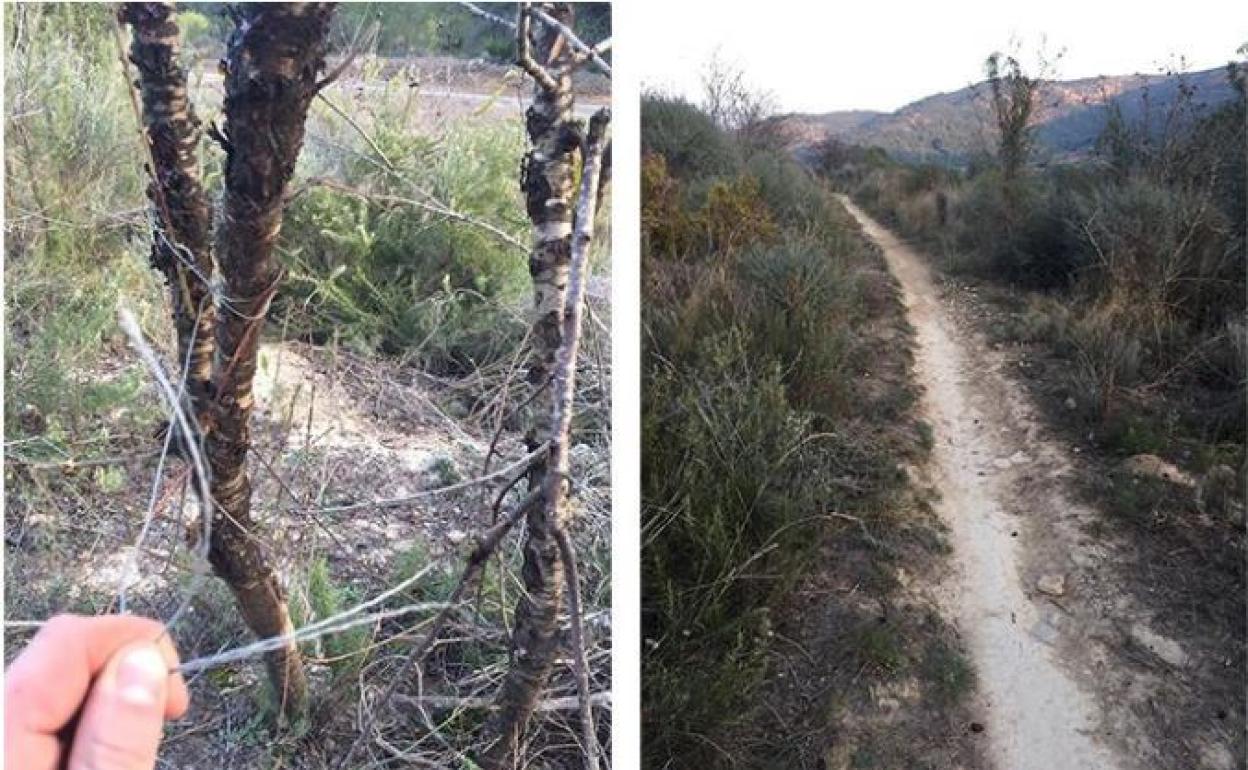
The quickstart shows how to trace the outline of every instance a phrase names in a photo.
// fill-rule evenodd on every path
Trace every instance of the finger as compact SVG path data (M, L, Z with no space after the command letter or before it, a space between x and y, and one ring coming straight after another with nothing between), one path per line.
M162 624L154 620L132 616L111 616L89 617L62 615L50 619L11 665L5 675L6 713L6 750L12 740L27 736L51 736L63 729L78 711L91 685L92 680L119 649L127 644L144 640L157 641L170 670L178 666L178 656ZM171 678L166 716L170 718L181 716L187 708L189 697L182 676L174 674ZM57 681L57 687L47 687L49 681Z
M169 687L168 664L164 652L149 640L128 645L110 659L92 687L73 738L67 770L153 770L162 733Z

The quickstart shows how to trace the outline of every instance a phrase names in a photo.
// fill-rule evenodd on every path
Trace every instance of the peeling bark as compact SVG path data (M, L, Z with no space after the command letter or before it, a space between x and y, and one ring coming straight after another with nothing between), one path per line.
M577 683L581 701L580 713L587 770L598 770L597 739L592 713L588 666L582 622L578 572L573 548L565 525L567 520L566 505L570 475L571 425L576 385L576 367L583 322L585 296L589 275L589 250L593 238L595 218L601 187L607 129L610 118L609 110L603 108L592 117L584 152L580 195L577 200L566 311L563 320L563 337L552 382L554 397L549 458L552 471L546 475L542 498L547 508L547 519L556 522L554 531L562 568L565 572Z
M247 4L237 12L225 62L225 125L220 139L226 152L223 216L216 234L216 252L225 284L217 327L215 426L207 438L207 454L212 474L212 493L216 504L209 557L216 573L231 587L247 625L261 638L293 631L283 587L254 533L250 510L251 487L246 468L258 344L264 318L282 273L273 251L283 217L283 197L302 145L308 108L317 91L317 75L323 68L332 3ZM307 680L296 644L267 654L266 663L282 715L299 715L307 708Z
M582 142L582 128L573 117L572 71L575 67L574 50L556 29L544 24L532 25L527 7L520 14L517 33L520 63L535 80L534 101L525 116L530 145L520 177L532 230L530 269L534 295L533 351L527 375L528 386L537 390L527 421L526 441L531 450L551 440L556 403L551 381L561 343L572 248L574 163ZM558 647L558 622L564 598L564 575L556 538L561 510L543 501L528 513L522 578L525 589L517 605L515 627L511 644L511 666L496 698L497 711L485 729L494 742L482 758L486 770L509 767L551 670ZM546 3L542 10L570 29L574 15L569 3ZM541 463L529 474L530 489L541 489L548 496L547 463Z
M177 333L180 367L187 362L186 393L202 435L209 430L214 339L215 313L209 285L214 270L211 249L211 209L202 185L196 154L202 132L189 98L185 73L179 64L180 38L172 3L124 3L117 17L133 28L129 57L138 70L144 128L152 166L147 194L152 203L154 224L151 264L164 275L170 293L173 319Z

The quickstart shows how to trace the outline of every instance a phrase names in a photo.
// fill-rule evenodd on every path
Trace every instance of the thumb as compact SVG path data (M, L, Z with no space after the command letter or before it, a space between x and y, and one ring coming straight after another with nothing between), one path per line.
M168 666L158 647L152 643L142 642L124 647L112 657L96 680L88 697L75 733L68 766L68 770L152 770L155 765L157 750L162 733L167 692Z

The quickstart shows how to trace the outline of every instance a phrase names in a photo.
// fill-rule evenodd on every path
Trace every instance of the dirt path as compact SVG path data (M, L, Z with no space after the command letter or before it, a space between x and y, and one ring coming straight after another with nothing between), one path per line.
M942 302L923 259L846 199L844 205L883 252L889 267L900 283L918 344L916 373L925 389L922 409L934 432L933 483L941 497L937 510L950 528L956 574L939 589L940 600L966 640L978 675L979 710L984 716L988 755L999 770L1125 770L1139 766L1126 758L1150 753L1123 750L1137 733L1123 715L1106 715L1089 684L1099 678L1114 680L1112 658L1079 636L1065 583L1047 596L1034 588L1042 576L1068 578L1074 570L1071 559L1095 557L1095 545L1079 538L1083 523L1093 514L1071 502L1060 480L1070 466L1062 448L1041 438L1029 407L1008 375L984 362L977 345L957 324L952 310ZM1037 477L1048 480L1043 489L1024 483Z

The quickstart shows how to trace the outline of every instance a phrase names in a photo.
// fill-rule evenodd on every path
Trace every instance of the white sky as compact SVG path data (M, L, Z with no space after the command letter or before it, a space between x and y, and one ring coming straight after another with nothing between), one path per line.
M697 99L700 71L716 50L742 68L751 84L776 95L780 111L820 112L844 109L893 110L932 93L956 90L980 79L984 59L994 50L1008 48L1011 38L1021 39L1024 64L1030 64L1043 37L1048 51L1066 50L1056 70L1059 79L1156 71L1173 57L1186 56L1190 70L1224 65L1248 39L1248 3L1241 0L1186 0L1156 3L1086 0L1000 0L994 4L973 0L889 2L882 0L776 0L714 3L683 0L627 2L631 12L644 8L647 20L642 41L629 40L644 85L662 87Z

